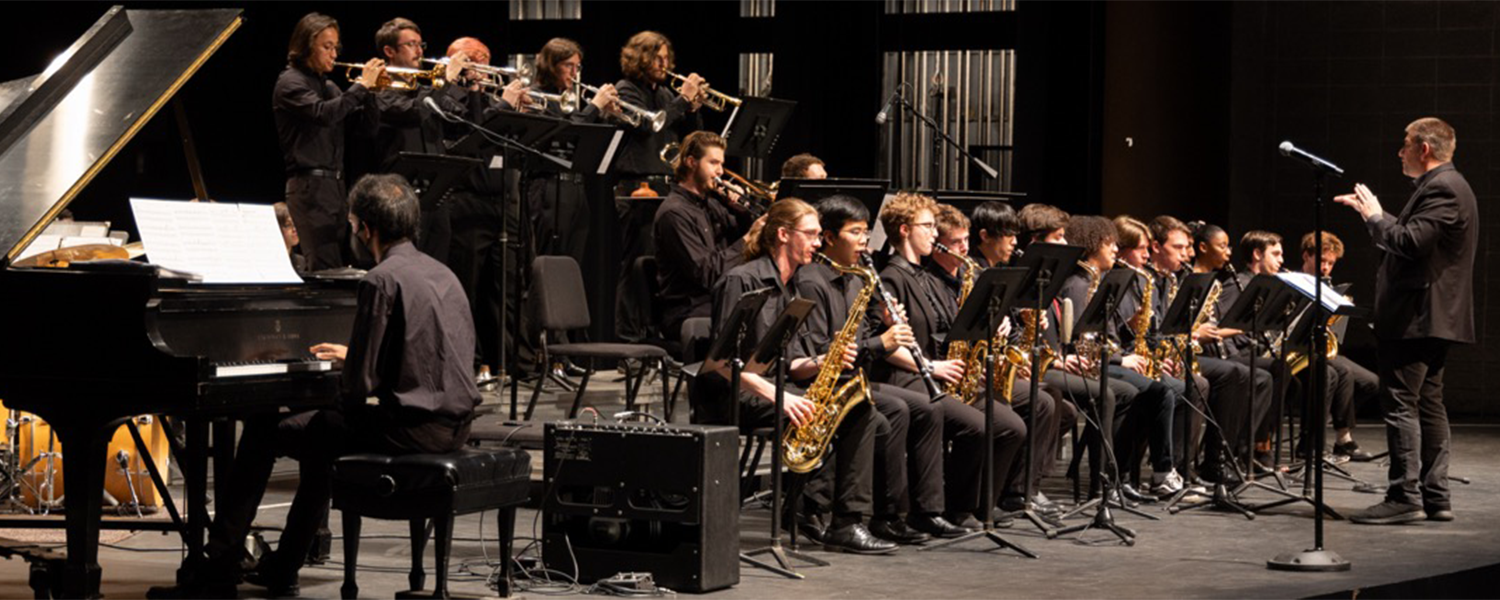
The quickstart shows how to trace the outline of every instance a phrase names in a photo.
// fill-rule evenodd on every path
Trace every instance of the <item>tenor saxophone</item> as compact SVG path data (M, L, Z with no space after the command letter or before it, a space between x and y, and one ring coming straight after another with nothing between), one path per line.
M877 277L873 270L857 266L840 265L819 252L818 257L836 271L859 276L865 284L849 308L845 324L828 346L829 357L821 366L815 379L803 396L814 404L811 418L800 426L788 427L783 436L783 461L788 470L798 474L812 472L820 465L839 426L854 406L869 399L869 387L865 374L861 368L851 380L839 385L839 379L843 369L842 350L854 342L867 306L876 288Z

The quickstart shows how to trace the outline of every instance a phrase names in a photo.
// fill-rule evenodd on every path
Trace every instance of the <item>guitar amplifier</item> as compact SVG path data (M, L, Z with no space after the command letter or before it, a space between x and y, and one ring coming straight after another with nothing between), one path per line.
M543 520L543 559L550 568L567 573L577 572L581 583L590 583L623 572L650 572L658 585L677 591L704 592L736 585L739 580L737 433L733 427L722 426L583 423L565 420L545 425Z

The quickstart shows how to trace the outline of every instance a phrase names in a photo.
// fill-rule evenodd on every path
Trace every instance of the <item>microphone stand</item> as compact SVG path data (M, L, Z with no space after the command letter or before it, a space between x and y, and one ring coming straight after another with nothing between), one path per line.
M966 159L973 162L979 168L991 179L998 179L999 174L997 170L973 155L944 131L937 122L919 111L905 99L904 95L897 94L896 101L905 111L915 116L931 130L932 130L937 138L945 142Z
M1267 561L1267 569L1294 571L1348 571L1353 565L1334 551L1324 549L1324 517L1323 460L1312 460L1314 483L1314 543L1312 548L1299 552L1283 553ZM1312 399L1312 413L1315 419L1314 442L1309 449L1320 458L1325 444L1324 409L1326 394L1325 356L1327 319L1322 303L1322 276L1315 276L1313 311L1313 337L1308 354L1312 371L1313 388L1308 397ZM1326 171L1315 168L1314 183L1315 192L1313 237L1314 241L1314 257L1323 257L1323 226L1322 219Z

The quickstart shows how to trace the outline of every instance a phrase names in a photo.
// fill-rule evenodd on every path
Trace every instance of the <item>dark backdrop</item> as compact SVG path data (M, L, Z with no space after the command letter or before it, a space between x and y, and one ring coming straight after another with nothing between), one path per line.
M1428 114L1444 117L1458 130L1457 163L1480 195L1482 230L1476 287L1483 344L1452 354L1447 391L1457 412L1492 415L1484 400L1496 389L1483 375L1500 369L1496 345L1500 311L1490 291L1489 258L1500 213L1494 210L1496 86L1500 7L1486 2L1185 3L1173 2L1022 2L1015 12L966 15L884 15L881 2L778 2L774 19L740 19L738 2L669 3L584 1L583 20L510 22L506 3L255 3L246 8L247 23L183 91L211 195L223 200L268 202L280 199L283 180L269 109L269 88L283 65L287 34L300 15L317 9L341 20L346 61L374 56L373 32L384 20L401 15L419 22L434 57L455 37L472 34L488 42L495 56L534 51L550 36L569 36L585 46L585 80L599 84L619 77L617 50L634 31L656 28L674 40L680 72L698 71L720 89L734 89L741 52L774 52L774 95L800 103L771 157L772 168L793 153L810 151L824 158L835 175L874 176L880 135L871 119L880 106L880 61L883 51L1012 47L1018 52L1014 190L1078 213L1128 213L1147 218L1162 213L1221 223L1235 236L1259 227L1286 235L1294 262L1296 240L1311 226L1311 179L1303 168L1274 153L1283 138L1320 152L1349 170L1333 191L1342 191L1357 180L1371 185L1394 213L1410 191L1395 156L1405 123ZM188 197L191 193L169 112L161 115L77 205L123 221L124 195ZM17 29L0 80L37 73L105 10L103 3L10 3ZM596 337L612 330L613 245L617 243L606 203L599 206L587 275ZM1326 221L1350 248L1336 275L1355 284L1355 299L1368 301L1377 257L1351 210L1331 206ZM1368 362L1370 338L1356 326L1347 352ZM131 3L130 8L214 6ZM719 129L723 118L710 116L709 127Z

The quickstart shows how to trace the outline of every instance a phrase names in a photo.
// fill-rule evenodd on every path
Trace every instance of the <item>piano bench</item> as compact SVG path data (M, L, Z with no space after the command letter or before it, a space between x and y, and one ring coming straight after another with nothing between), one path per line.
M448 598L447 575L454 517L486 510L499 509L498 534L502 567L498 592L503 597L510 596L510 559L516 508L527 500L531 467L530 457L524 449L510 448L466 449L447 454L418 454L395 456L375 454L359 454L342 457L334 463L332 505L342 513L345 577L341 592L343 598L357 598L359 591L355 580L362 517L409 521L412 544L412 568L409 575L410 591L396 593L396 598ZM422 591L425 581L423 557L429 519L436 534L435 565L437 576L435 588L430 594Z

